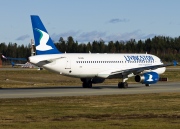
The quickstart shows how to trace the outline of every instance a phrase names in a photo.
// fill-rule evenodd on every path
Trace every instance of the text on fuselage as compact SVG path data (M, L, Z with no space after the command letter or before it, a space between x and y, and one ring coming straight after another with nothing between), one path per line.
M152 56L148 56L147 54L147 56L143 55L136 55L138 56L134 55L132 56L124 56L127 62L128 61L141 61L139 62L145 61L149 61L147 62L151 61L154 61L154 58Z

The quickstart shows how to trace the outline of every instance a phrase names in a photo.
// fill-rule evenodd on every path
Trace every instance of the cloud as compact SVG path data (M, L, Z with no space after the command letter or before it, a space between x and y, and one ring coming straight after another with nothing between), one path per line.
M90 31L92 32L84 32L80 34L77 38L78 41L84 42L98 40L103 39L103 37L106 37L106 32Z
M118 41L117 40L119 41L122 40L126 41L132 39L138 40L142 39L140 40L145 40L145 39L154 37L156 34L146 34L141 32L141 30L135 30L131 32L129 32L116 34L112 34L106 37L107 42L108 41L112 41L110 40L114 41Z
M81 42L91 42L95 40L99 41L101 39L106 42L113 41L119 41L123 40L126 41L132 39L138 40L142 39L140 40L145 40L145 39L154 37L157 34L146 34L141 32L141 30L135 30L131 32L121 33L119 33L109 34L105 32L96 32L98 31L86 32L85 34L85 32L80 35L77 35L79 36L75 38L79 39L76 41Z
M110 21L107 23L114 23L125 22L129 22L129 19L124 19L126 18L122 19L115 18L115 19L108 20Z
M93 42L91 41L102 39L104 37L106 37L106 32L102 32L94 31L87 32L73 31L69 31L67 32L58 34L54 33L55 34L51 35L52 40L56 42L61 38L59 37L63 37L64 41L65 40L70 36L72 36L74 39L74 41L83 42Z
M75 41L79 41L77 42L82 43L93 42L94 40L99 41L101 39L106 42L113 41L119 41L123 40L126 41L132 39L138 40L142 39L140 40L145 40L145 39L154 37L157 34L146 34L141 32L141 30L135 30L131 32L122 33L118 33L110 34L106 32L91 31L89 32L72 31L70 31L64 33L56 34L55 33L51 36L53 40L53 41L57 42L61 36L65 40L67 40L67 37L72 36L74 40Z
M68 31L66 32L57 34L55 33L51 35L52 40L56 42L57 41L59 41L60 37L63 37L64 41L65 40L70 36L74 37L73 38L77 36L80 32L81 31Z
M23 35L17 38L16 40L24 41L26 39L31 37L27 34L25 35Z

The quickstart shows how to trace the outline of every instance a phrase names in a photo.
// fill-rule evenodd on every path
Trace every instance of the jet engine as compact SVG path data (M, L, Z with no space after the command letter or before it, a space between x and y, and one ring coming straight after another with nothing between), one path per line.
M158 82L159 78L159 74L155 72L148 72L140 75L136 75L135 77L135 81L137 82L140 82L144 84L153 84Z

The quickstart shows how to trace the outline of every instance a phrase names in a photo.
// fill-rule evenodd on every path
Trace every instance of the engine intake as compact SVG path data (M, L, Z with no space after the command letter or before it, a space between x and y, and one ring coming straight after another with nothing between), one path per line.
M145 73L141 75L137 75L135 76L135 80L136 82L140 82L144 84L153 84L158 82L159 78L159 74L155 72L149 72Z

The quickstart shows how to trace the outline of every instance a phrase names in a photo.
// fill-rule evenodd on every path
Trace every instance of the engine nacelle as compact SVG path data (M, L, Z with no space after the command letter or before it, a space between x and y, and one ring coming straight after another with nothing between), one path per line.
M136 82L140 82L144 84L153 84L158 82L159 80L159 74L155 72L149 72L145 73L141 75L137 75L135 76L135 80Z

